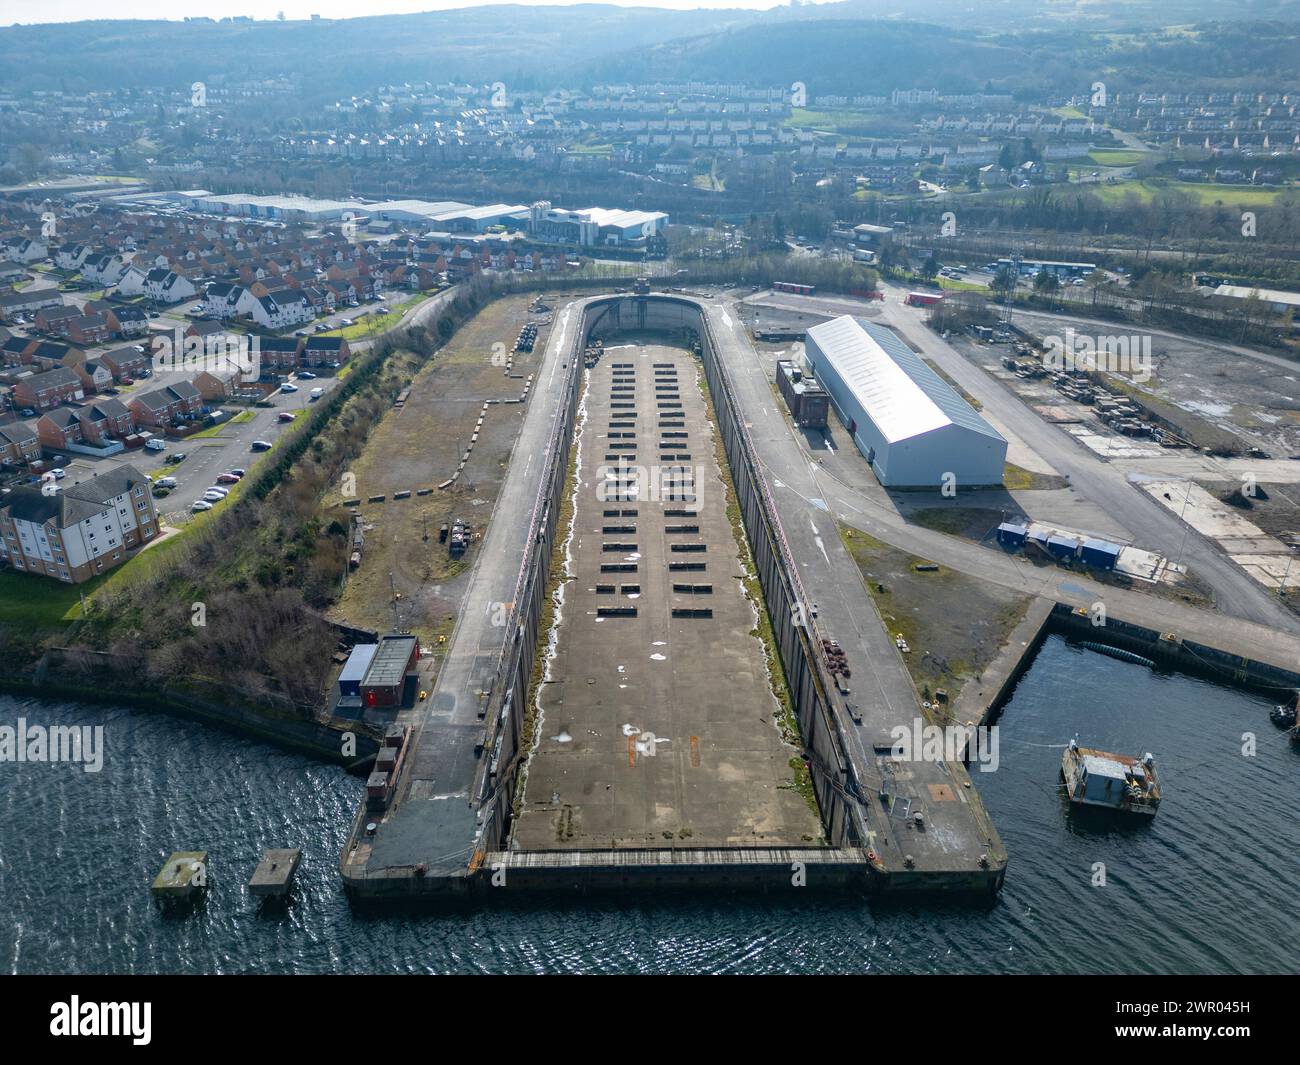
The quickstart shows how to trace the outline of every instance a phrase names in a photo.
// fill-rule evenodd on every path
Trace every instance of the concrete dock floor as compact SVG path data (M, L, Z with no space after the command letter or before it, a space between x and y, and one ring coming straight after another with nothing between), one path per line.
M522 812L514 826L513 847L524 850L807 845L822 840L821 821L794 785L790 762L799 752L780 736L754 606L745 596L739 552L726 511L728 497L715 454L715 434L698 381L698 363L686 350L654 343L613 345L589 375L580 442L577 499L555 658L542 691L538 746L529 766ZM712 617L673 615L679 610L712 611Z

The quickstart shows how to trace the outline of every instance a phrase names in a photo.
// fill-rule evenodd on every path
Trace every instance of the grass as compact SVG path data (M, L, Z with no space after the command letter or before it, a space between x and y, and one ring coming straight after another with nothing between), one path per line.
M859 127L877 120L875 113L863 111L817 111L801 108L792 108L789 116L785 118L782 124L787 127L796 128L812 128L820 130L837 131L845 127Z
M933 702L928 712L941 723L948 717L964 684L982 674L1026 612L1031 598L1004 591L944 567L931 571L916 571L916 564L929 562L848 526L840 525L841 539L860 570L865 585L890 636L901 635L912 650L902 658L922 699L929 701L940 687L948 693L947 704ZM957 515L957 509L940 508L942 515Z
M1111 149L1095 149L1088 153L1089 158L1100 166L1123 167L1135 166L1151 158L1151 153L1133 150Z
M101 594L110 594L134 581L147 578L157 571L174 553L183 536L176 533L136 554L112 570L79 584L69 584L44 576L18 572L11 569L0 570L0 626L34 636L46 636L62 632L66 626L82 617L82 596L89 603Z
M985 285L973 282L949 279L944 277L935 277L937 282L941 289L948 291L988 293L988 289Z
M0 569L0 626L33 634L60 631L69 623L81 616L80 595L96 582L79 585L64 584L46 577Z
M387 312L381 315L369 315L357 321L354 325L339 329L324 331L321 336L340 336L349 340L368 339L374 334L376 336L398 325L404 313L428 297L426 293L420 293L396 304L390 304Z
M987 508L960 506L923 508L908 514L908 521L944 534L980 540L1003 519L1000 511Z
M1220 202L1232 206L1269 206L1275 203L1281 194L1290 190L1240 185L1231 185L1145 179L1126 181L1111 184L1097 183L1088 190L1094 192L1106 203L1119 204L1132 195L1145 203L1166 192L1187 193L1202 206L1210 206Z
M247 422L255 416L255 412L251 410L245 410L233 416L226 421L193 434L186 439L191 440L210 438L217 436L229 425Z

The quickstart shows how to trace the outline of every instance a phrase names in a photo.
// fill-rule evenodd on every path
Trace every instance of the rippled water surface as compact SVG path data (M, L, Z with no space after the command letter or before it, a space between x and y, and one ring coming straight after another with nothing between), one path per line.
M1056 636L1048 641L1001 715L1000 769L974 777L1012 856L1005 888L995 905L979 909L948 903L881 908L856 897L801 896L740 900L702 897L483 908L448 914L373 916L353 913L340 888L335 865L362 783L341 771L189 722L123 709L35 703L0 697L0 722L103 724L108 757L97 775L69 765L0 765L0 964L5 971L204 972L1047 972L1295 972L1299 967L1295 894L1300 875L1300 756L1266 719L1271 699L1179 675L1164 675L1072 646ZM1057 788L1061 744L1077 733L1082 743L1130 753L1156 752L1166 794L1157 819L1144 825L1067 815ZM186 917L165 917L152 904L148 884L173 849L206 849L213 883L203 907ZM305 850L294 901L283 913L262 912L243 887L264 847L299 846ZM1257 756L1240 754L1245 731L1258 735ZM1092 887L1096 862L1105 864L1106 887Z

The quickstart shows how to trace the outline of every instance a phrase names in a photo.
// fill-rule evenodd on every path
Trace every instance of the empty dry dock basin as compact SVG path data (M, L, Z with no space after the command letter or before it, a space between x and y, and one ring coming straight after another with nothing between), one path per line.
M514 824L513 846L525 850L806 845L822 838L821 820L794 786L790 761L799 752L781 739L774 717L778 708L768 677L753 605L745 598L738 549L726 512L726 496L694 358L684 350L652 343L614 343L589 375L579 458L577 502L555 659L542 689L539 739L528 768L522 812Z

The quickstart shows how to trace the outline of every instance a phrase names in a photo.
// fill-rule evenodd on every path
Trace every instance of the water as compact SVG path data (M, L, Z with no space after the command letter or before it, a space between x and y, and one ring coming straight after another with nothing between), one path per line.
M1004 891L991 908L939 903L874 908L861 898L795 895L743 901L677 897L622 906L609 901L496 906L448 914L373 916L353 914L339 886L334 864L362 785L341 771L184 721L133 711L0 699L0 722L104 724L108 759L99 775L68 765L0 764L0 971L211 972L1125 972L1296 972L1294 900L1300 863L1296 808L1300 757L1266 719L1271 699L1106 658L1052 637L1022 680L1001 717L1001 768L974 777L1012 855ZM1166 794L1157 819L1141 826L1065 814L1056 786L1061 744L1077 733L1082 742L1125 752L1155 751ZM164 917L152 904L147 886L171 849L208 849L214 883L201 910L187 917ZM296 899L284 913L262 913L242 887L264 846L302 846ZM1239 754L1246 730L1258 735L1257 757ZM1091 886L1097 862L1106 866L1107 886Z

